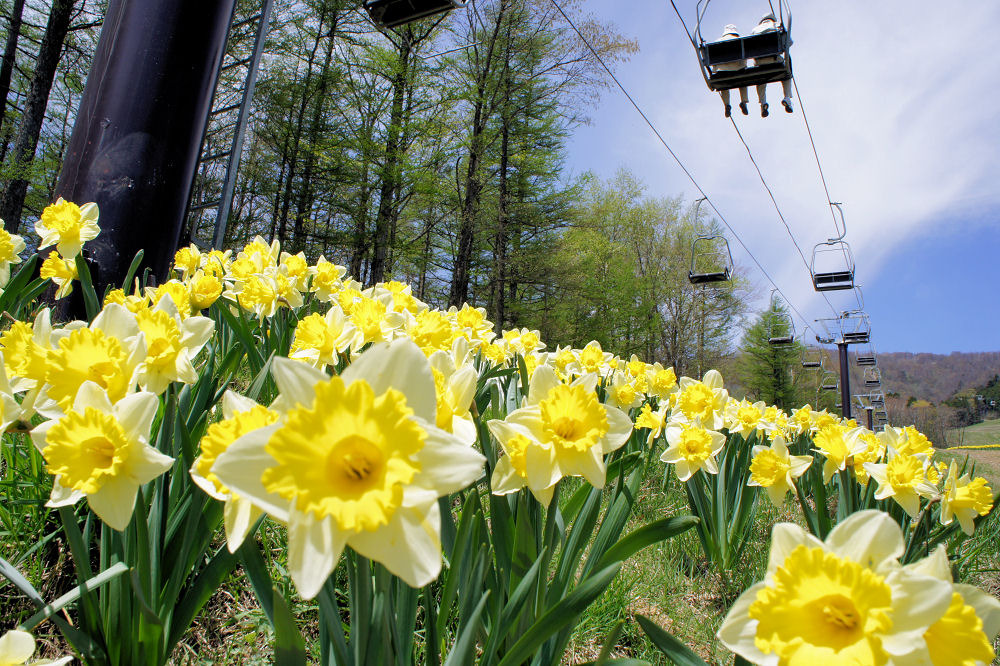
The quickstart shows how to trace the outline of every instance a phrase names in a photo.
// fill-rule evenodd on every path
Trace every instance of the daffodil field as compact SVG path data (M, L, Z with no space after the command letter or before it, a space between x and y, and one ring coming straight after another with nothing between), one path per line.
M482 665L563 664L575 628L632 556L691 530L708 566L724 580L743 563L750 533L765 503L794 508L796 520L775 525L764 579L736 593L716 638L742 664L989 664L1000 629L1000 601L977 587L954 582L953 569L982 556L984 544L969 538L994 515L995 491L967 465L939 462L930 441L911 426L875 432L808 405L792 412L730 397L717 370L697 380L634 356L625 361L592 342L581 349L547 346L535 330L507 330L498 336L482 308L430 308L399 281L364 287L322 256L314 265L258 238L235 253L184 248L176 253L174 279L156 286L134 266L120 288L96 294L83 250L100 232L97 205L57 201L36 222L40 255L25 257L25 240L0 230L0 426L3 430L3 535L35 533L41 540L0 543L1 604L25 598L35 610L14 616L0 608L0 664L30 663L40 625L54 625L73 654L53 663L166 664L220 585L242 570L273 633L274 663ZM24 571L54 537L65 550L75 582L58 598L44 598ZM635 525L636 507L669 483L681 484L690 510ZM665 659L686 665L706 662L647 616L633 619ZM613 655L621 626L609 626L597 663L644 663ZM81 296L87 319L69 321L55 313L73 292ZM295 598L318 605L316 626L303 626L290 608ZM260 532L281 525L282 553L261 549ZM55 286L55 308L39 300Z

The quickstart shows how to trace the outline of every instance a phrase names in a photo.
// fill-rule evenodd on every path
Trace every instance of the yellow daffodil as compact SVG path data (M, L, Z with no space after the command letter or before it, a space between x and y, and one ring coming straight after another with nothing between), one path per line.
M202 253L196 245L192 244L187 247L181 248L175 253L174 262L174 269L180 273L182 280L186 280L197 271L198 271L202 263Z
M336 365L340 355L350 349L355 342L359 334L353 324L348 321L339 306L333 305L325 315L314 313L302 318L296 326L289 354L290 358L304 361L317 368Z
M812 409L811 405L806 404L793 412L790 418L790 422L795 429L796 434L806 434L813 431L813 424Z
M379 298L373 298L366 296L360 297L353 305L349 318L355 332L355 337L352 343L352 348L356 351L367 344L377 342L388 342L396 338L396 332L402 328L406 320L404 314L392 310L392 294L384 290Z
M4 432L10 424L21 419L22 413L22 409L20 404L14 397L13 392L9 383L4 356L0 352L0 433Z
M860 431L859 437L866 447L864 451L856 452L853 456L853 471L856 479L862 485L867 485L870 476L864 466L867 463L876 463L880 461L885 454L885 449L882 443L874 432L865 428Z
M439 497L463 489L481 475L485 460L480 453L434 425L437 414L433 376L426 357L410 340L400 340L388 345L376 345L360 356L339 376L331 377L303 363L275 358L271 369L280 394L272 407L285 415L281 421L245 434L219 455L211 470L233 493L246 498L280 522L288 524L288 570L302 598L313 599L331 572L345 546L383 565L411 586L422 587L438 576L441 566Z
M223 285L219 278L214 275L198 270L193 275L187 283L189 291L189 301L193 311L200 311L210 307L223 293Z
M441 350L449 350L457 334L451 322L445 313L435 310L427 310L414 315L406 312L405 331L408 336L428 357L436 351Z
M817 448L815 450L824 455L825 459L823 472L825 483L829 482L835 472L845 470L852 456L864 452L867 447L860 437L860 429L850 430L837 423L832 423L819 429L813 440Z
M661 364L657 362L650 366L647 374L649 390L649 394L662 400L666 399L672 393L677 390L677 379L673 367L663 368Z
M730 610L719 631L718 638L728 648L753 664L884 664L927 663L913 658L922 647L922 636L948 609L952 595L951 584L920 572L901 568L897 560L904 550L903 534L897 523L879 511L863 511L852 514L832 530L825 541L820 541L795 524L783 523L774 526L766 578L743 593Z
M811 465L813 458L809 456L794 456L789 454L784 438L778 436L771 440L771 446L757 445L752 450L753 456L750 466L750 478L747 485L763 487L773 505L780 508L784 503L787 493L795 490L795 479L799 478Z
M198 376L193 364L193 360L211 337L215 329L215 322L207 317L193 316L182 319L172 298L162 298L153 309L142 311L136 315L136 320L144 338L146 357L138 367L138 382L142 388L159 395L174 381L191 384L197 381Z
M342 287L341 279L346 272L346 268L328 261L321 255L315 266L309 270L312 276L311 287L320 301L332 301Z
M200 454L192 466L189 473L196 484L212 497L224 503L224 524L229 551L234 553L243 542L247 534L262 512L250 501L231 492L211 470L217 458L235 441L242 436L275 423L280 417L278 412L268 409L245 397L228 390L222 400L223 420L210 425L200 442Z
M738 400L730 399L724 411L724 426L732 433L738 433L746 439L750 438L756 431L764 414L766 406L762 400L752 404L746 400Z
M471 447L477 439L476 427L470 411L476 393L478 374L471 363L457 367L450 352L438 351L431 355L429 360L434 378L437 401L437 414L436 425L443 430L452 434Z
M992 508L994 500L992 489L981 476L971 480L969 475L958 476L956 464L951 462L942 496L941 519L942 524L947 525L956 517L964 532L971 536L974 532L974 519L978 516L986 516Z
M931 498L937 495L937 488L926 479L923 462L914 455L896 452L890 449L888 461L884 463L866 463L864 467L868 474L878 482L879 486L873 497L880 500L892 497L912 518L916 518L920 508L920 497Z
M8 233L2 226L3 222L0 219L0 288L5 287L10 279L10 270L12 264L16 264L21 262L20 252L24 251L25 247L25 242L21 236Z
M538 497L545 494L562 476L582 476L596 488L603 488L606 481L606 468L604 455L618 449L628 440L633 428L631 420L620 409L600 404L595 391L598 379L595 374L587 374L568 384L561 383L554 368L544 365L537 367L530 380L528 396L523 407L510 413L505 421L510 428L500 425L501 421L495 420L487 424L502 445L506 440L512 449L533 454L527 459L528 468L521 468L516 457L504 463L504 470L514 469L515 474L507 474L506 481L511 483L520 482L522 487L527 486ZM514 434L520 435L535 443L526 449L522 441L509 443ZM500 484L505 492L512 492L510 485ZM544 468L532 468L536 464L544 464Z
M925 650L919 650L917 655L921 660L913 663L929 663L936 665L978 666L991 663L996 657L991 643L1000 631L1000 601L974 586L961 584L953 584L951 601L947 610L922 636ZM931 555L904 568L909 572L929 576L949 583L953 583L952 572L945 545L940 545Z
M613 358L612 354L604 351L598 341L591 341L576 353L574 360L567 364L565 372L571 375L581 376L591 372L601 376L606 375L610 367L610 363Z
M715 370L709 370L701 382L687 377L682 377L680 381L680 388L676 398L674 419L685 419L691 421L696 421L709 430L719 430L725 426L724 414L728 399L728 393L723 387L723 380L721 374Z
M53 349L47 356L45 399L39 401L37 408L40 413L50 418L56 418L71 406L81 385L90 380L107 392L111 401L116 403L132 391L137 381L138 366L146 356L146 349L135 316L119 305L110 304L101 311L89 327L66 328L52 333Z
M78 278L78 272L74 260L65 260L55 251L51 251L40 267L39 276L43 279L50 279L56 284L58 288L55 294L55 299L61 299L72 293L72 282Z
M57 201L44 209L39 221L35 225L35 232L40 236L39 250L54 245L61 256L72 262L80 252L84 243L97 237L100 231L98 224L99 211L96 203L88 203L81 207L74 203L66 201L60 197Z
M492 322L488 321L486 309L482 308L475 308L466 303L461 309L451 306L447 314L452 320L457 334L463 336L471 343L476 346L490 343L496 336Z
M651 445L659 438L667 424L669 407L668 402L662 402L655 412L649 404L644 404L635 422L634 429L647 428L651 431L647 437L647 444Z
M626 412L641 405L644 397L642 392L638 391L634 383L634 379L624 372L616 371L612 373L611 381L606 388L607 403Z
M666 432L668 447L659 458L662 462L674 464L678 479L685 482L698 471L704 469L707 474L718 474L718 468L715 457L726 444L725 434L705 428L700 425L683 421L676 421L667 425Z
M46 460L49 473L55 476L51 497L47 505L52 507L67 506L86 496L90 509L114 530L124 530L130 522L139 488L168 470L173 465L173 459L159 452L148 444L150 428L159 405L158 397L148 392L132 393L112 405L107 393L95 383L87 381L80 387L71 409L61 419L48 421L32 429L31 438Z
M309 270L309 265L304 253L301 251L295 255L285 252L280 252L279 271L288 278L290 285L299 292L305 292L308 288L308 283L310 275Z
M35 650L35 641L30 633L16 629L5 632L0 638L0 666L21 666L28 663ZM31 666L61 666L72 662L73 656L67 656L54 660L43 659L30 662Z

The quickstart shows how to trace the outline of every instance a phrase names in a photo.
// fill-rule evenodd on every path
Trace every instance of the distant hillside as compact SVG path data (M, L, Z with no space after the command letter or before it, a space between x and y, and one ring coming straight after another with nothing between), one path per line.
M982 386L996 374L1000 373L1000 352L954 353L944 355L925 353L891 352L878 352L878 361L882 376L882 385L886 393L895 392L904 400L913 397L937 404L962 390Z

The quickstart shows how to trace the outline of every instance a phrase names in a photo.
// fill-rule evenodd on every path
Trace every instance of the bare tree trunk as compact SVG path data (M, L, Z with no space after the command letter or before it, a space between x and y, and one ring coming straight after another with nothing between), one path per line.
M15 163L25 170L33 159L39 138L51 88L76 2L75 0L54 0L40 48L24 111L15 142L13 155ZM20 219L27 191L28 181L25 173L21 173L9 183L0 206L0 216L5 222L5 229L15 234L20 225Z
M0 128L2 128L14 65L22 20L24 0L14 0L11 12L11 17L8 29L8 34L2 61L0 65Z
M498 203L497 226L494 239L493 273L491 277L490 290L491 314L497 334L501 334L505 321L505 300L507 225L509 200L507 179L509 163L509 118L504 118L502 122L502 132ZM509 96L509 80L506 92Z

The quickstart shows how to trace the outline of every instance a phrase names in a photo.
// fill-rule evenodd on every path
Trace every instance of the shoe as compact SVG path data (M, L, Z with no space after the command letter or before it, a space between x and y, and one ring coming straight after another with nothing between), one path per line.
M727 118L731 117L731 105L725 105L725 117Z
M789 98L785 98L781 101L784 108L787 113L792 113L793 111L791 100Z
M769 109L768 111L769 106L767 103L763 103L762 105L761 103L761 117L764 118L768 117L769 113Z
M741 102L739 105L740 110L744 116L750 115L748 113L748 109L747 102Z

